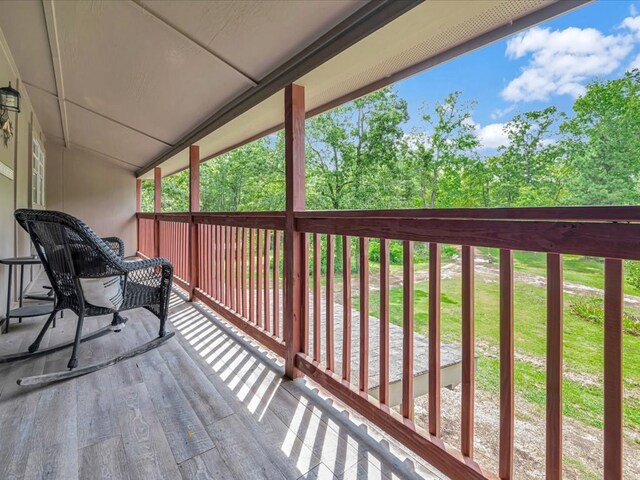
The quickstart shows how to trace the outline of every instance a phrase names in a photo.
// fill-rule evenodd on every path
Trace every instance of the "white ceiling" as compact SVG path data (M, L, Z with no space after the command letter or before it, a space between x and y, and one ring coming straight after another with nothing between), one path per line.
M96 1L29 0L17 2L2 1L0 25L47 139L97 152L133 170L144 166L234 98L252 87L266 75L366 3L362 0L252 1Z
M97 1L28 0L19 2L2 2L0 28L6 38L47 139L98 153L132 170L139 170L173 147L232 100L258 84L263 79L368 2L364 0L175 1L157 0ZM586 0L456 0L446 1L427 0L295 81L305 86L307 110L318 112L355 93L366 93L582 4ZM283 94L279 92L198 141L202 157L210 157L259 134L276 128L283 122ZM162 164L163 176L182 169L189 163L185 150Z

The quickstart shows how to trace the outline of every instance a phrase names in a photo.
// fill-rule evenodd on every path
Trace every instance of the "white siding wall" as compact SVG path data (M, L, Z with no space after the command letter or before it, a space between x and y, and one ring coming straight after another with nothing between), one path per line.
M8 146L4 147L4 142L0 137L0 161L13 171L13 180L0 173L0 258L28 255L30 251L30 243L26 234L17 225L12 214L16 208L30 207L31 149L31 134L36 135L46 152L45 140L25 90L21 88L19 74L9 51L4 37L0 30L0 87L6 86L9 82L22 93L20 114L11 113L10 117L14 127L14 136L9 142ZM7 267L0 265L0 316L4 317L6 306L7 276ZM27 279L32 277L30 269L26 269Z

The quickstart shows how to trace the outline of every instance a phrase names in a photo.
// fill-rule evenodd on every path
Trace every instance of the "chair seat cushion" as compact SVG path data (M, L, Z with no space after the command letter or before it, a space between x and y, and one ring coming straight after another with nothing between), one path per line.
M119 276L109 276L111 277L93 278L80 278L80 283L83 293L86 302L94 306L101 307L116 311L119 310L123 303L123 296L121 284L121 280Z

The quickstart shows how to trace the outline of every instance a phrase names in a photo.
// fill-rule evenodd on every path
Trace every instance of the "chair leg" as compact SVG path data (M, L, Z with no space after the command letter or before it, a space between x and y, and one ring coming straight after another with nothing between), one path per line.
M77 349L80 343L81 338L82 334L82 330L84 317L84 312L81 312L78 318L77 326L73 348L71 357L67 365L70 370L78 366L77 353Z
M113 313L113 317L111 325L113 331L116 332L120 332L124 327L126 320L125 318L121 316L118 312Z
M27 348L30 353L35 353L39 348L41 342L46 332L52 323L54 322L58 312L54 310L50 315L39 333L35 341Z
M166 335L166 331L165 326L167 315L163 315L161 319L160 317L160 322L159 337L163 337Z

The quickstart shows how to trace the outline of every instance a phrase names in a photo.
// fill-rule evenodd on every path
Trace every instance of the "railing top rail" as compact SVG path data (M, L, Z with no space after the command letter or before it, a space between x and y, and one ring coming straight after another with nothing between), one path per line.
M571 206L569 207L539 207L485 208L398 209L370 210L351 210L329 211L319 210L298 212L294 213L296 218L405 218L479 220L517 220L603 222L640 222L640 206ZM185 212L168 213L139 212L135 214L140 218L181 218L185 216L193 215L199 218L261 218L280 217L284 218L286 212L280 211L263 211L261 212L200 212L192 214Z
M295 213L296 218L404 218L484 220L525 220L558 221L607 222L640 222L640 206L575 206L571 207L525 207L503 208L454 208L432 209L403 209L369 210L319 211L307 211Z
M299 218L296 222L296 227L300 232L380 238L484 247L492 247L516 250L640 260L640 224L569 222L554 222L494 220L469 220L421 218L377 218L373 217L357 218Z

